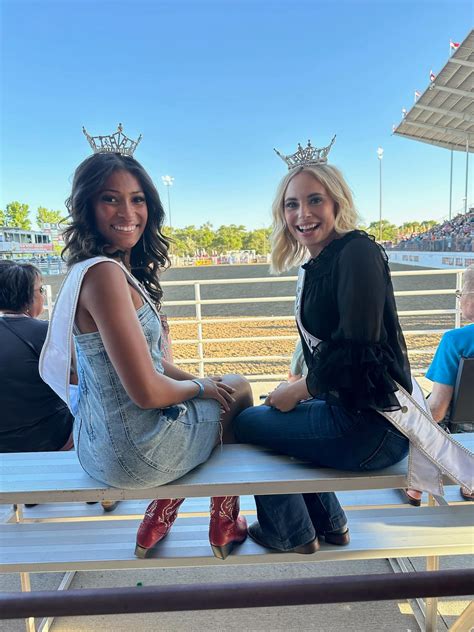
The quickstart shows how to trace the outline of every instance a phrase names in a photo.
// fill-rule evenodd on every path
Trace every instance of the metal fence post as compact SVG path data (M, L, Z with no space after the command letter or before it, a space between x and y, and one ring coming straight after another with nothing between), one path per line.
M455 299L456 303L455 307L456 311L455 316L455 328L459 328L461 325L461 316L460 303L458 299ZM456 275L456 290L462 290L462 281L463 273L461 272L457 272Z
M197 324L197 332L198 336L197 343L198 354L199 364L199 376L204 378L204 355L203 338L202 321L201 300L200 287L200 283L194 283L195 305L195 309Z
M46 302L45 311L47 311L48 316L48 320L50 320L52 312L53 303L52 296L52 288L49 284L45 286L46 288Z

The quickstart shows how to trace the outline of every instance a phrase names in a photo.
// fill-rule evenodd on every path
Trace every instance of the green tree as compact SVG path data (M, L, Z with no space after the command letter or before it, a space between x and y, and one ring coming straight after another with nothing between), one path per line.
M6 205L5 212L5 225L11 227L17 227L26 230L31 229L31 222L29 218L29 207L27 204L23 204L17 201L14 201Z
M189 226L182 228L173 229L173 253L179 256L193 256L197 250L197 245L195 237L196 233L196 228L193 226Z
M382 227L382 232L381 241L392 241L396 239L398 232L398 228L387 220L383 218L381 223ZM373 221L367 228L368 233L375 236L378 241L380 238L380 221Z
M224 252L237 250L241 250L244 236L246 232L245 226L232 224L228 226L224 225L220 226L216 233L216 237L213 246L220 252Z
M421 225L420 225L423 231L427 231L429 230L438 224L439 223L435 220L426 220L421 222Z
M243 249L250 250L254 250L258 254L268 254L270 246L269 238L270 240L271 228L260 228L252 231L248 232L244 235L243 242Z
M40 206L37 210L36 220L40 228L44 228L44 224L60 224L62 219L63 213L60 211L51 210Z
M202 249L208 253L212 251L215 238L215 232L212 225L208 221L197 229L195 238L199 248Z
M5 210L4 212L1 208L0 211L0 226L4 226L5 224Z

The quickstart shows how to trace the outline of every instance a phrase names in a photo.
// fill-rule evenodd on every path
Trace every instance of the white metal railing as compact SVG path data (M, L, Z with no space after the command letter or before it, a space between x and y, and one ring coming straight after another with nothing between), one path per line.
M201 286L243 284L296 282L297 276L269 278L265 277L253 278L172 281L161 282L162 287L194 287L194 300L164 301L163 307L195 306L195 318L169 318L170 325L196 325L197 338L173 340L173 346L197 344L197 357L185 359L177 359L176 364L181 365L198 364L200 377L205 375L205 364L215 364L260 361L290 361L292 355L260 355L213 357L206 357L205 345L211 343L228 343L291 340L297 341L298 335L253 336L226 338L203 338L203 325L227 322L266 322L283 321L294 322L294 316L243 316L219 317L202 318L202 306L221 304L242 304L255 303L255 297L245 298L201 299ZM461 289L463 269L447 270L398 271L390 273L392 277L456 275L456 289L414 290L403 290L394 292L396 297L447 295L454 295L456 290ZM458 300L455 309L438 309L402 310L398 312L399 316L453 315L455 328L461 325L461 316ZM294 294L290 296L258 297L258 303L269 303L294 302L295 298ZM414 329L404 331L405 336L440 334L445 333L446 329ZM53 304L51 286L46 286L46 310L49 314ZM270 375L246 376L252 379L276 379L284 376L269 374ZM415 355L430 352L434 353L434 349L410 349L410 354Z

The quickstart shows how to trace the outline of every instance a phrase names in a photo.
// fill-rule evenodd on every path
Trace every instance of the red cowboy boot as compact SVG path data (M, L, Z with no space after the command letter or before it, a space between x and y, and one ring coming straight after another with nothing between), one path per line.
M210 514L209 539L214 556L220 559L225 559L233 549L235 545L244 541L247 536L247 523L245 517L239 515L239 496L233 496L229 497L211 497Z
M143 519L138 530L136 544L135 555L140 558L145 558L148 552L153 546L167 535L177 516L178 510L184 499L159 499L151 502L147 508Z

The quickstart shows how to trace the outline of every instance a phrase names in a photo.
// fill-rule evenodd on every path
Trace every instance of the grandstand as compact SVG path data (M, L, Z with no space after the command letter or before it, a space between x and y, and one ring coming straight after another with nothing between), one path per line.
M408 238L402 239L394 248L397 250L403 250L437 252L474 252L474 208L470 208L467 213L460 214L453 218L435 226L424 232L412 235Z

